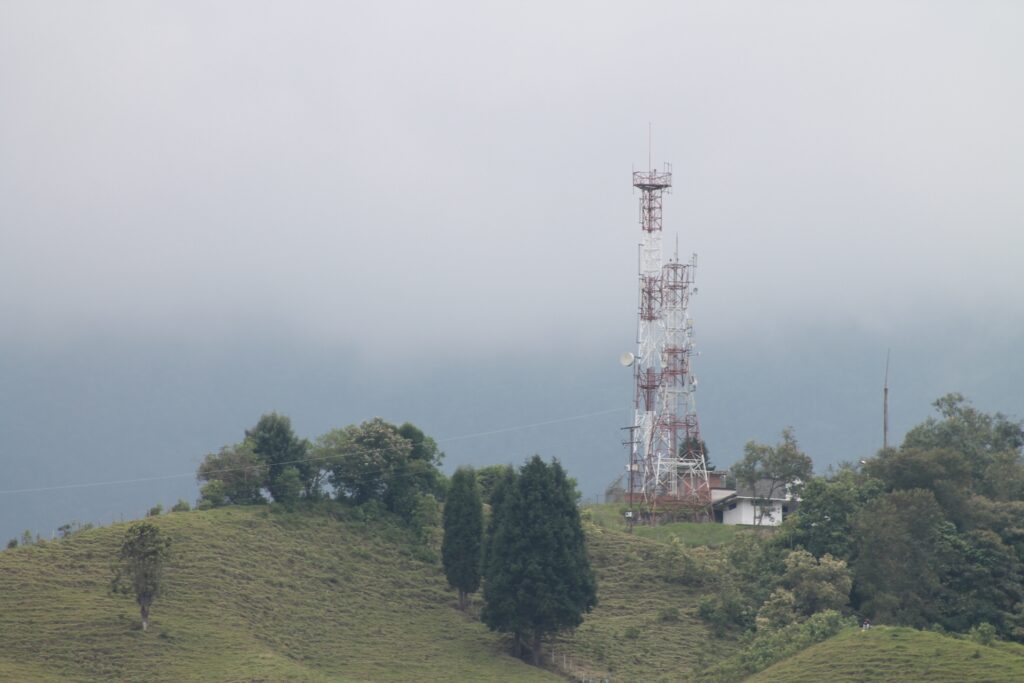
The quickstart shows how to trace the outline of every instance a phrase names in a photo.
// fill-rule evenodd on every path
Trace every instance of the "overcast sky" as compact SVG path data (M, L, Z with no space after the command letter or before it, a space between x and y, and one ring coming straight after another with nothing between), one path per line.
M0 25L0 226L0 308L7 337L37 339L97 329L195 336L281 322L300 335L315 335L365 351L434 348L489 353L482 345L548 347L577 334L632 334L608 328L632 317L637 226L628 173L647 164L647 127L653 122L654 161L674 164L676 189L666 205L666 234L700 255L698 324L710 336L811 319L879 326L970 311L1018 316L1022 312L1024 179L1024 6L1013 2L400 3L244 3L4 3Z
M1024 4L1017 2L677 2L653 3L246 2L4 2L0 7L0 347L28 362L84 343L143 345L157 339L230 354L254 338L272 338L386 372L434 358L483 364L615 355L635 343L637 208L629 173L648 164L648 123L653 127L653 161L673 163L675 187L665 206L666 243L700 255L693 312L703 353L726 347L751 365L815 331L873 339L879 372L886 346L929 344L947 357L994 348L1021 369L1010 340L1024 339L1024 234ZM27 388L7 384L10 403ZM566 416L596 407L564 405Z

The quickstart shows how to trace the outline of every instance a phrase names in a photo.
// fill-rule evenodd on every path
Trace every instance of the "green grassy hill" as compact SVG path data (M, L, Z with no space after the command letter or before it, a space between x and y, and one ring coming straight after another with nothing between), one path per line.
M576 673L582 677L620 681L687 681L712 658L731 654L737 647L735 641L715 639L706 624L696 615L701 590L672 581L665 558L666 544L588 524L588 539L592 565L597 575L599 604L576 631L557 640L551 647L556 652L566 652L580 664Z
M155 603L149 633L138 630L138 609L130 598L109 595L110 565L126 524L80 532L65 540L0 552L0 681L547 681L577 676L602 677L617 681L686 680L701 662L694 644L710 637L696 613L697 593L664 580L656 560L664 544L589 525L590 547L599 582L599 605L577 632L551 644L556 672L535 669L507 655L507 644L478 621L479 597L467 615L456 610L456 594L447 588L441 569L405 531L387 523L359 521L357 513L338 508L343 520L321 513L281 512L264 507L173 513L152 519L174 540L174 558L166 573L168 592ZM675 609L669 622L658 616L665 605Z
M153 519L173 541L175 557L167 572L168 593L154 605L150 632L141 633L134 601L109 594L110 565L126 524L82 532L64 540L0 552L0 681L81 682L117 681L332 682L363 681L556 681L561 680L688 681L706 666L740 652L734 640L713 638L696 613L701 590L679 582L666 563L667 544L608 526L587 523L591 559L598 578L600 603L579 629L550 643L547 670L535 669L509 656L506 642L478 622L479 597L467 615L459 612L438 563L405 530L381 521L361 521L358 512L339 507L332 512L282 512L265 506L170 514ZM935 634L878 627L866 633L853 629L812 647L752 677L749 681L1024 681L1024 646L998 643L991 648ZM719 552L698 544L725 542L731 533L673 524L681 540L697 554Z
M908 683L912 682L948 683L1024 682L1024 645L997 642L990 646L979 645L969 640L905 628L876 627L868 631L849 629L826 641L811 647L747 679L747 683L818 683L825 680L831 683L877 682Z
M232 508L201 512L174 513L154 519L173 540L175 559L167 572L168 594L155 603L149 633L138 630L138 611L132 599L108 595L110 564L126 525L85 531L65 540L0 552L0 680L13 681L387 681L474 680L531 681L560 680L556 675L533 668L505 654L502 642L479 622L457 611L438 566L420 559L403 531L385 524L340 521L321 514L273 513L266 508Z

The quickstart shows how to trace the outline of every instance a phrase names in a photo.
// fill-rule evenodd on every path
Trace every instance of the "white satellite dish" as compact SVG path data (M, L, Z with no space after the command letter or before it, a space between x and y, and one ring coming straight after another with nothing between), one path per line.
M620 357L619 361L622 366L627 367L632 366L635 361L635 357L633 353L629 352L624 352Z

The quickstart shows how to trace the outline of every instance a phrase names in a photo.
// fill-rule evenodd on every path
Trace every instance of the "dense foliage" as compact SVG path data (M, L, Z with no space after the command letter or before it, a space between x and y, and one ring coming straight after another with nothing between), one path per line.
M801 479L799 506L776 533L736 539L714 566L696 568L710 588L700 605L700 613L717 634L744 632L763 634L790 628L824 611L852 614L875 622L964 633L988 630L1002 638L1024 641L1024 489L1024 427L1003 415L980 413L958 394L950 394L934 402L939 415L910 430L900 447L883 450L857 467L848 465L825 477L809 478L810 468L789 430L776 447L748 444L744 460L733 469L739 483L775 489Z
M899 448L884 450L858 470L847 468L830 477L813 480L803 488L799 513L789 520L774 543L803 548L819 558L826 553L847 561L854 574L849 608L869 618L886 623L964 632L989 623L1001 637L1024 640L1024 618L1019 607L1024 594L1024 471L1022 424L999 414L981 414L959 394L949 394L933 403L939 415L910 430Z
M483 535L483 509L474 471L470 468L459 468L452 477L450 490L447 496L443 514L444 533L441 554L446 577L450 585L458 591L460 609L466 610L469 595L478 590L480 585Z
M379 418L327 432L313 443L295 434L287 417L271 413L262 416L252 429L246 430L242 443L225 446L218 453L207 455L197 472L197 479L202 482L200 507L213 507L232 504L261 504L269 500L289 506L301 501L317 500L329 496L357 505L371 504L379 506L414 524L435 514L438 500L443 498L447 483L439 468L443 456L434 440L412 424L394 425Z
M548 465L538 456L534 456L516 473L509 472L501 478L491 497L492 515L489 525L484 573L484 605L482 617L490 629L512 634L517 654L521 653L524 645L529 648L534 663L540 663L542 641L547 635L579 626L585 613L597 605L596 580L587 556L585 539L577 506L575 489L557 460Z

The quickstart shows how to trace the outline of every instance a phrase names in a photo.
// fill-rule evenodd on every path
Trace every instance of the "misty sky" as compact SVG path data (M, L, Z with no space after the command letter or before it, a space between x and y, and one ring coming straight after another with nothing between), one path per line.
M802 427L814 445L853 439L857 449L814 455L825 463L867 451L875 437L849 436L877 417L874 403L849 419L835 416L879 385L887 347L905 395L903 427L923 419L937 394L968 389L981 407L1022 416L1024 324L1024 191L1024 6L1016 2L698 2L631 3L25 2L0 4L0 370L0 457L13 488L115 477L145 442L172 461L142 460L132 476L192 470L201 454L239 437L263 410L284 409L313 436L345 419L420 419L438 438L623 408L602 426L601 443L618 440L632 388L614 359L635 344L637 204L629 172L648 163L648 123L653 125L653 161L673 163L675 186L665 205L666 243L700 254L694 303L702 415L712 452L727 466L748 438L769 439L788 423ZM529 440L529 431L496 459L558 443L568 464L586 462L565 434ZM615 443L588 484L592 491L613 475L623 454ZM97 445L126 427L139 438L111 449ZM68 457L86 425L97 444ZM449 464L474 458L451 442ZM116 423L127 405L135 427ZM301 369L276 354L302 358ZM260 368L277 368L261 383Z

